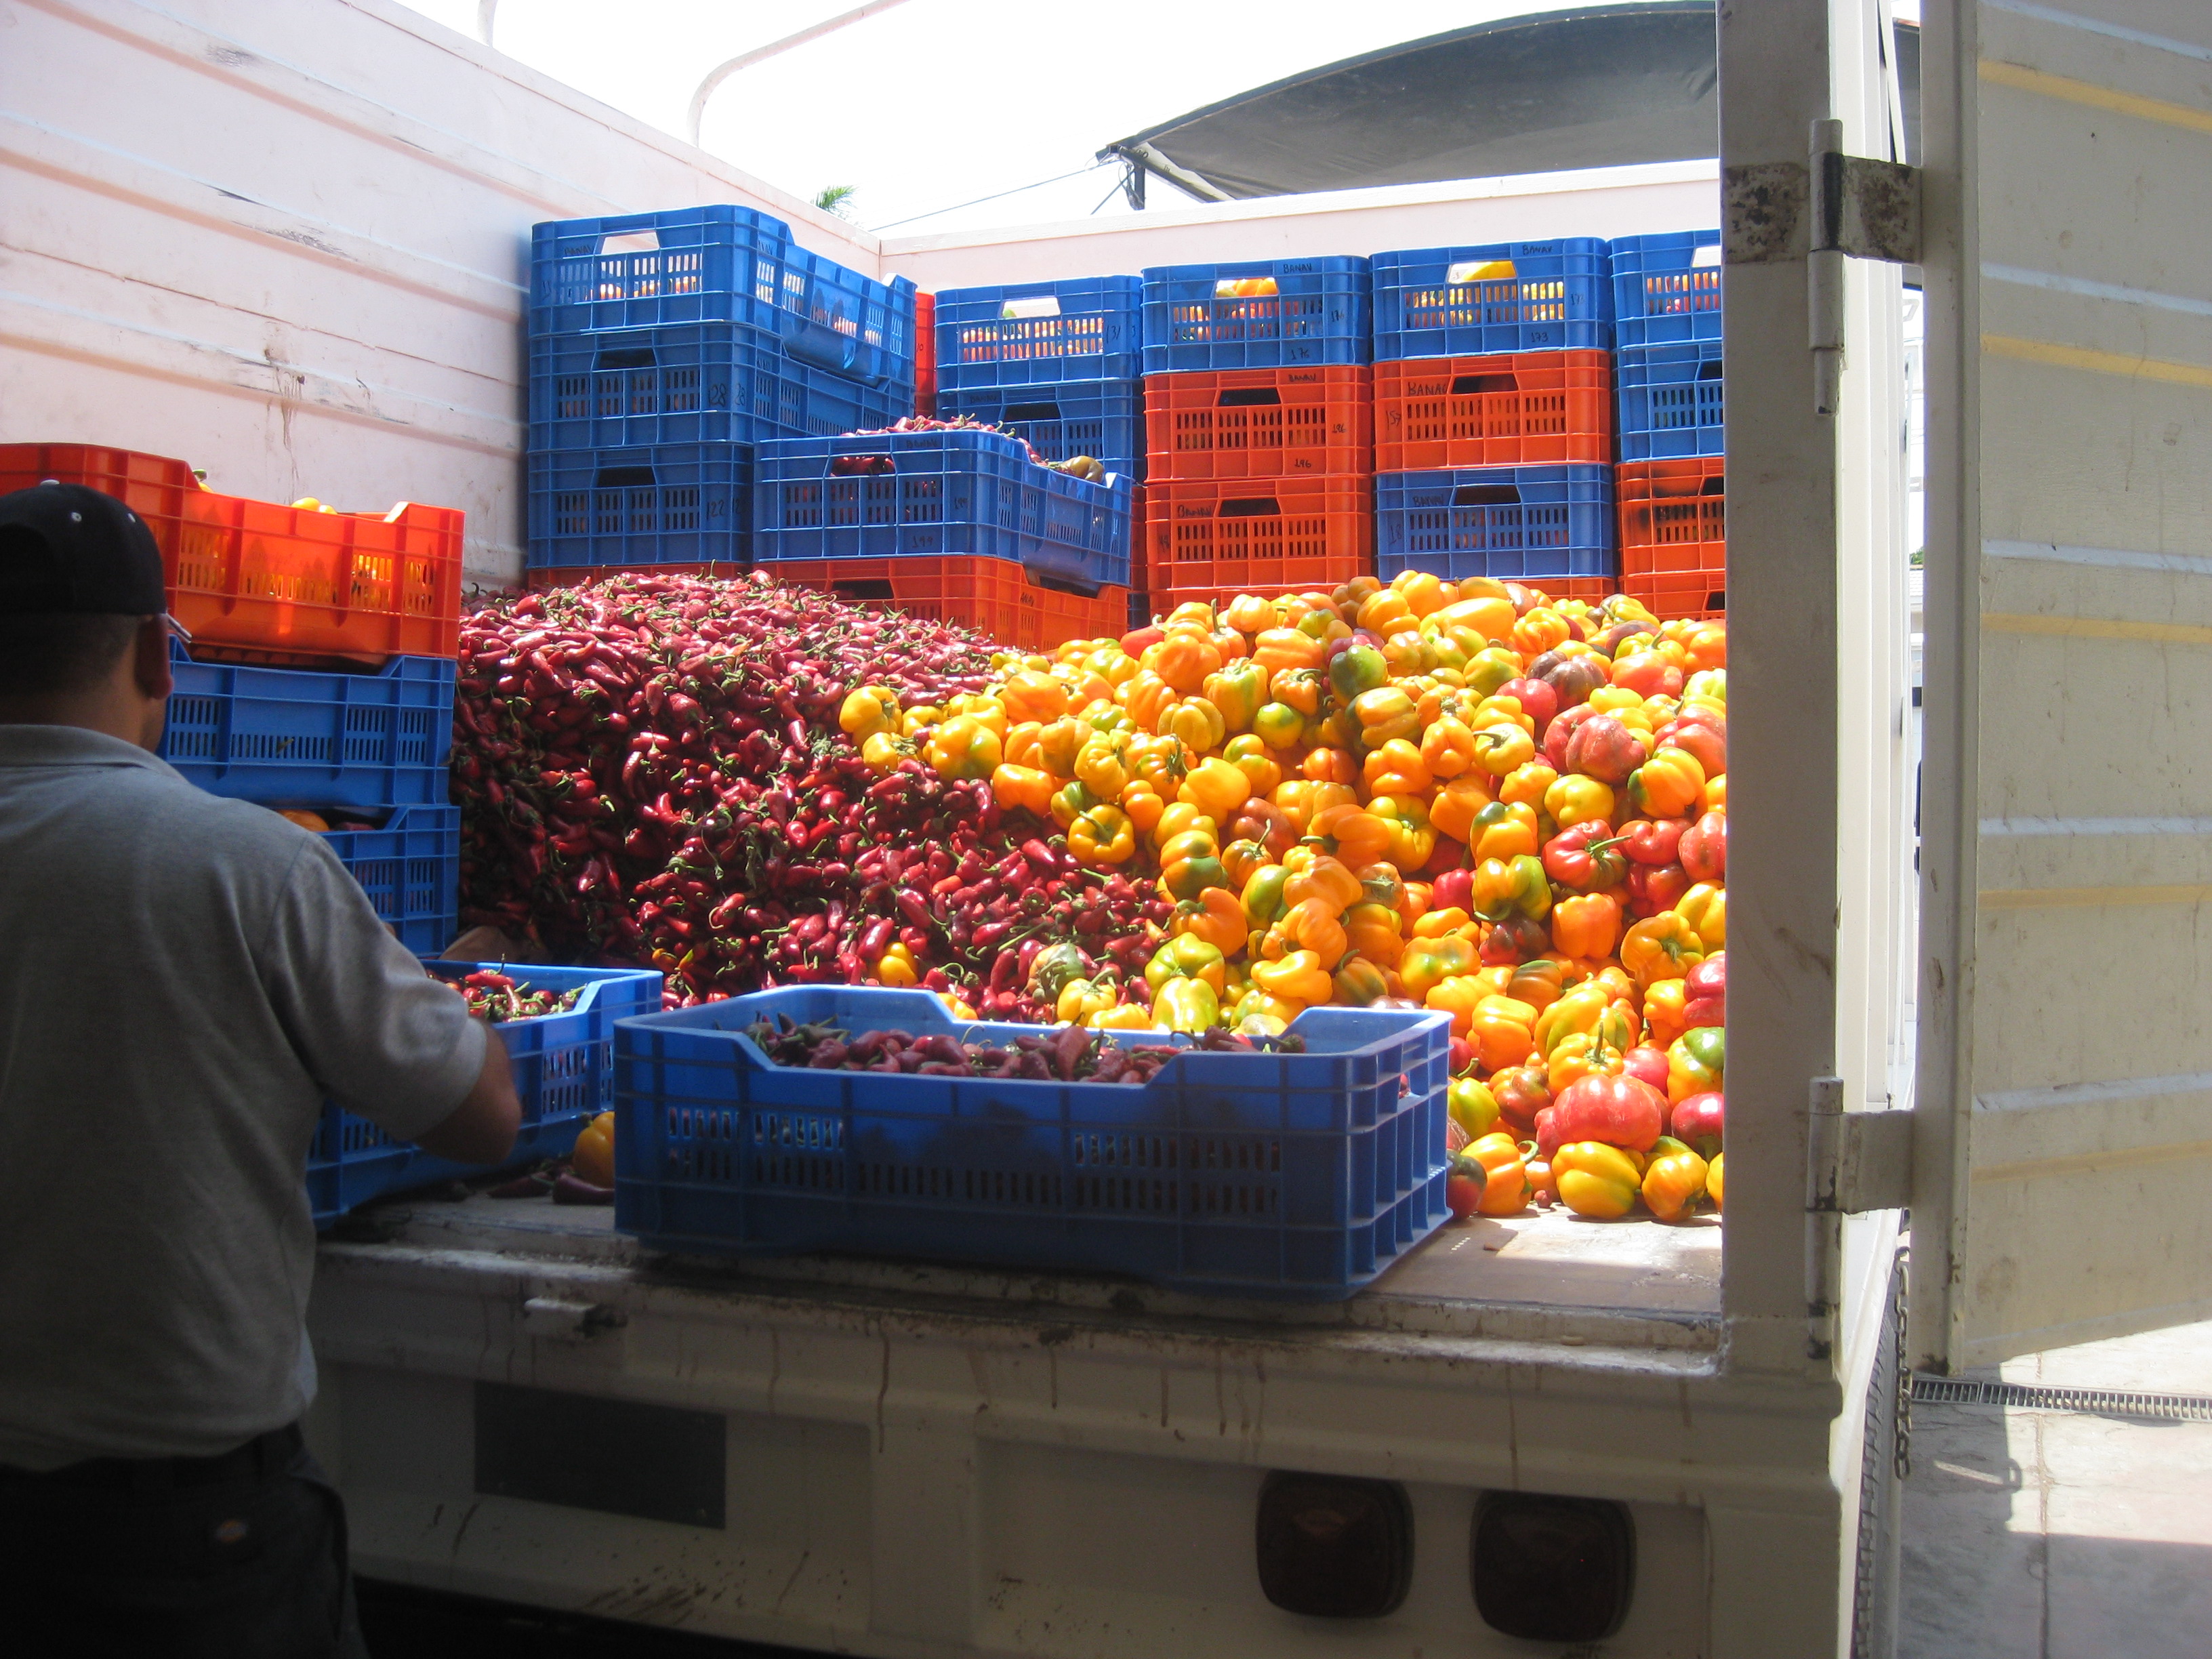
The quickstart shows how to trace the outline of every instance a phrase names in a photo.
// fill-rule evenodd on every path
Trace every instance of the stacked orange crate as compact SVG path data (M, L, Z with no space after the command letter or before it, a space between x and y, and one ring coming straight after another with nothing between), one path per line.
M1725 461L1719 456L1625 463L1616 470L1624 590L1663 620L1724 616L1727 570L1725 529Z
M1182 602L1218 600L1244 591L1267 593L1334 587L1374 569L1372 369L1366 364L1317 364L1295 367L1181 372L1147 375L1145 384L1148 454L1143 555L1146 586L1152 611L1164 615Z

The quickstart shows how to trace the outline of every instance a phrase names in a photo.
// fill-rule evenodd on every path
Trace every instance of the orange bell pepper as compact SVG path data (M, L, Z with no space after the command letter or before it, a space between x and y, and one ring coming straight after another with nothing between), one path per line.
M1474 734L1461 720L1446 714L1426 726L1422 734L1418 755L1432 778L1449 780L1462 774L1475 763Z
M1404 738L1393 738L1369 752L1362 764L1362 787L1368 795L1425 795L1434 787L1434 778L1417 747Z
M1478 1213L1492 1217L1517 1214L1527 1206L1532 1193L1524 1146L1501 1130L1479 1138L1464 1151L1484 1167L1487 1178L1482 1196L1476 1206Z
M1363 898L1363 886L1358 878L1341 860L1323 854L1316 856L1302 868L1292 868L1282 888L1285 904L1291 907L1318 896L1333 906L1333 915L1341 915Z
M1601 957L1610 955L1620 935L1622 915L1620 901L1610 893L1597 893L1566 898L1553 905L1551 916L1553 943L1565 955L1576 957Z
M1277 961L1255 963L1251 969L1252 982L1272 996L1308 1006L1331 1001L1334 989L1331 975L1322 969L1315 952L1303 951L1291 953Z
M1318 842L1348 866L1364 865L1385 855L1392 846L1395 833L1391 823L1357 805L1343 805L1317 812L1308 827L1307 837Z
M1650 1149L1640 1190L1647 1206L1660 1221L1672 1223L1686 1218L1706 1189L1709 1167L1704 1157L1683 1142L1663 1136Z
M1648 1042L1654 1046L1666 1048L1689 1029L1686 1018L1687 988L1685 978L1676 977L1652 981L1643 992L1641 1007Z
M1176 691L1160 677L1146 668L1117 688L1116 701L1127 713L1136 726L1145 732L1153 732L1162 712L1176 700Z
M1384 969L1394 969L1399 964L1404 948L1401 921L1396 909L1363 901L1345 912L1342 920L1349 951Z
M1450 778L1435 794L1429 807L1431 825L1441 834L1466 843L1473 833L1476 815L1493 799L1487 775L1476 769Z
M1133 781L1125 786L1119 797L1119 804L1139 835L1150 837L1159 822L1168 804L1150 784L1140 781Z
M1256 595L1240 594L1219 608L1219 619L1227 626L1247 635L1256 635L1278 625L1279 612L1273 602Z
M1032 721L1042 723L1055 720L1069 710L1068 690L1048 674L1025 668L1009 677L1000 695L1009 720L1017 723Z
M1237 894L1224 888L1212 887L1204 890L1196 898L1179 902L1170 919L1170 936L1194 935L1216 947L1227 957L1243 949L1248 929L1244 908Z
M1548 608L1537 608L1519 617L1512 626L1510 644L1522 655L1532 659L1569 640L1572 631L1565 618Z
M1279 959L1297 951L1311 952L1323 969L1333 970L1347 952L1348 935L1328 899L1314 896L1294 903L1270 931L1268 957Z
M991 778L992 794L1001 810L1022 809L1041 817L1048 815L1051 799L1055 791L1055 781L1047 771L1030 766L1002 763L994 769Z
M1455 837L1467 842L1468 862L1476 866L1487 860L1503 860L1537 853L1540 842L1537 814L1526 803L1498 801L1477 811L1469 836Z
M1139 661L1172 688L1178 696L1189 696L1200 691L1206 677L1222 668L1221 653L1206 632L1171 629L1167 636L1146 649Z
M1503 993L1536 1009L1540 1014L1560 999L1568 988L1569 963L1557 957L1536 957L1508 969L1509 979Z
M1536 1011L1514 999L1493 994L1482 997L1475 1006L1470 1024L1462 1034L1476 1046L1481 1064L1491 1072L1521 1064L1528 1060L1534 1047L1530 1026Z
M1322 642L1291 627L1269 627L1259 632L1254 641L1250 659L1273 677L1299 670L1316 670L1322 665L1324 648Z

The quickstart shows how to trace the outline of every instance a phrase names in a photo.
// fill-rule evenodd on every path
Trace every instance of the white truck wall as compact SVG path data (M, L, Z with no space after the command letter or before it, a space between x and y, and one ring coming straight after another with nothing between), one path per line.
M510 581L521 569L524 322L531 225L544 220L733 201L778 215L811 250L872 271L875 239L386 0L181 0L161 9L123 0L0 0L0 441L89 441L177 456L208 471L213 488L277 501L312 493L351 510L411 499L466 510L470 580Z
M1612 237L1710 228L1718 222L1717 163L1687 161L1513 178L1340 191L1194 207L1179 206L1100 220L890 239L884 244L884 271L908 276L924 290L1137 272L1150 265L1222 263L1578 236ZM1154 201L1169 192L1156 185Z

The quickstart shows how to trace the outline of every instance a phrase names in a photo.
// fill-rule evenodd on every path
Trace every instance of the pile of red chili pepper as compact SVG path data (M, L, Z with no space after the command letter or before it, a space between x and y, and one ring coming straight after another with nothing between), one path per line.
M890 687L910 707L981 691L992 677L991 646L967 631L750 576L732 581L631 573L590 586L501 599L464 623L452 780L464 813L461 902L467 923L489 923L558 959L655 965L671 975L671 1002L694 1002L795 982L857 982L894 942L935 964L921 982L963 996L987 1018L1050 1019L1029 988L1029 965L1047 943L1077 939L1092 958L1139 970L1170 906L1152 889L1082 866L1021 815L1005 823L987 779L946 780L914 757L884 773L864 762L836 719L847 691L863 684Z
M857 1037L825 1024L799 1024L782 1015L757 1022L745 1032L775 1064L787 1066L999 1079L1144 1085L1179 1051L1164 1043L1109 1043L1100 1030L1065 1025L1049 1035L1024 1032L1010 1047L963 1042L949 1032L917 1034L898 1030L876 1030ZM1216 1027L1203 1035L1197 1047L1221 1052L1303 1052L1303 1039L1293 1037L1249 1039Z
M531 988L501 972L486 969L471 973L453 987L465 1000L471 1016L497 1024L570 1012L580 996L580 988L559 993Z

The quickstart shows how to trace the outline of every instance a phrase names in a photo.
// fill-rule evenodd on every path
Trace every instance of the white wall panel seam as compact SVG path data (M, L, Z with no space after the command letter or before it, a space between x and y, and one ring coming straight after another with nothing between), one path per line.
M1985 262L1979 271L1984 280L2021 286L2028 286L2075 295L2212 318L2212 301L2008 265Z
M2120 569L2132 569L2192 575L2212 575L2212 556L2087 547L2009 540L1984 539L1982 549L1984 557L2044 562Z
M2212 1092L2212 1071L2033 1087L1979 1093L1974 1097L1973 1110L1984 1114L2021 1113L2098 1103L2160 1098L2163 1097Z

